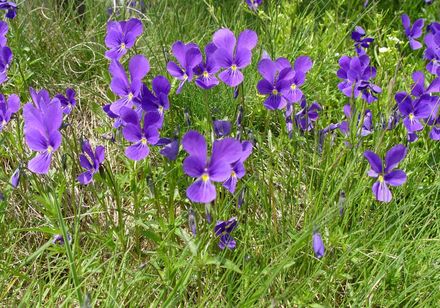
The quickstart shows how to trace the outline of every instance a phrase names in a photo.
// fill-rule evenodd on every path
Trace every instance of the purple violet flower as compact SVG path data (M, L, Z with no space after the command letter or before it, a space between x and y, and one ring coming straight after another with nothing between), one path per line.
M191 232L194 235L192 236L196 236L197 232L197 229L196 216L194 211L191 207L188 212L188 222Z
M105 38L105 44L110 50L106 51L105 55L108 59L113 60L119 60L122 56L126 54L129 49L133 47L138 37L142 34L143 30L142 22L139 19L133 18L127 21L112 21L108 22L107 27L107 34Z
M312 60L307 56L299 56L294 63L294 75L289 82L289 86L288 90L284 92L285 97L287 98L289 102L293 103L298 102L303 98L303 93L300 88L304 84L307 72L312 68L313 64ZM284 65L288 65L285 62ZM290 73L288 76L291 77ZM290 67L290 62L289 65Z
M413 100L410 95L405 92L397 92L395 97L399 110L403 117L403 123L409 133L422 130L424 126L421 122L422 119L427 119L431 116L433 112L432 99L428 94L424 94L419 98Z
M253 148L252 143L248 141L245 141L241 143L242 147L242 153L240 159L232 164L231 165L232 170L231 170L229 178L223 183L223 187L225 187L230 192L234 194L238 180L245 176L246 170L244 164L245 160L249 157L252 152Z
M12 52L10 48L6 46L2 47L0 47L0 84L4 83L8 78L7 76L7 72L13 56Z
M134 102L139 103L137 102L142 86L142 80L150 70L150 65L147 59L142 55L135 55L130 59L128 68L130 75L130 80L128 79L124 67L117 61L113 61L108 68L112 76L111 84L110 85L112 92L121 97L110 105L110 109L114 114L119 115L121 107L132 107Z
M18 167L14 172L11 177L10 183L13 188L17 188L19 184L20 180L20 167Z
M28 169L33 172L39 174L47 174L49 169L53 153L61 146L62 136L59 130L62 123L63 112L59 100L55 98L50 101L41 99L36 107L31 103L27 103L23 109L25 140L30 149L39 153L36 156L28 162ZM42 91L39 93L47 93L47 91Z
M3 0L0 0L0 10L5 10L7 11L5 16L9 19L13 19L16 17L17 5L15 2Z
M88 140L84 140L82 144L82 153L79 157L81 167L87 170L79 175L77 179L81 184L86 185L90 183L93 179L93 175L97 173L105 158L105 150L104 146L97 146L94 152Z
M424 57L428 62L426 68L430 73L435 75L440 76L440 29L435 31L433 26L430 33L425 36L424 41L427 47L424 53Z
M307 106L307 102L306 102L305 98L303 98L300 104L301 108L302 108L295 116L295 121L298 127L303 131L309 131L313 129L313 122L317 121L319 117L318 111L322 109L320 105L316 102L314 102L309 106Z
M258 82L257 87L259 93L263 95L268 95L264 102L264 107L270 110L282 109L287 106L288 100L286 96L288 94L290 87L290 81L294 76L294 72L291 68L288 60L284 58L280 58L275 61L268 59L261 60L258 65L258 70L263 79ZM285 62L287 61L287 68Z
M213 123L214 132L217 138L228 136L231 132L232 128L232 125L230 121L224 120L214 120Z
M433 140L439 141L440 139L440 115L434 120L432 120L432 128L430 132L429 137Z
M150 91L146 85L143 85L139 99L142 109L147 112L157 112L163 116L164 111L168 110L170 106L168 96L171 90L171 86L167 78L159 75L154 78L152 82L152 91Z
M8 24L6 22L2 21L0 21L0 47L2 47L6 46L7 42L7 38L6 36L8 32Z
M207 153L207 146L205 138L196 131L189 131L183 138L182 142L184 150L190 155L183 161L183 167L185 174L191 177L197 178L196 181L189 186L186 192L189 199L194 202L203 203L209 203L216 199L216 188L212 182L224 182L231 176L231 164L239 160L242 155L242 146L240 142L232 138L228 138L214 141L211 158L209 159Z
M193 69L202 62L202 55L197 44L191 43L186 44L180 41L176 41L172 46L172 52L174 56L177 60L178 64L172 61L168 62L167 66L167 70L170 75L180 80L180 83L176 91L176 95L180 93L184 84L187 82L191 82L194 75Z
M422 44L415 39L417 39L422 36L423 32L424 20L422 19L417 19L411 27L411 24L410 19L408 15L404 14L401 17L403 28L404 26L405 34L409 40L410 46L412 50L416 50L422 48Z
M246 2L248 6L251 10L256 11L261 4L262 4L262 0L246 0Z
M179 141L177 138L173 139L167 138L160 138L158 142L157 141L156 146L162 146L162 148L159 153L163 156L172 161L176 160L179 152L179 145L180 147Z
M20 108L20 98L15 94L11 94L6 101L5 97L1 93L0 95L0 132L2 131L7 124L11 119L11 118Z
M315 255L315 257L319 259L323 257L325 253L325 249L323 241L319 232L313 232L312 241L313 250Z
M237 218L233 217L227 221L217 221L217 222L214 228L215 235L220 238L218 246L222 251L226 248L233 250L236 246L236 242L232 236L230 234L236 229L237 225Z
M386 202L390 202L392 198L392 194L387 185L388 184L392 186L400 186L406 182L407 177L404 171L400 170L393 170L405 157L407 153L406 147L400 144L398 144L390 149L386 154L384 162L382 160L377 154L371 151L365 151L364 156L368 161L371 167L370 171L367 173L371 177L378 178L377 182L373 184L372 189L373 193L378 201Z
M136 111L126 107L122 107L121 110L121 117L126 124L122 131L124 138L128 141L134 144L126 148L125 155L132 160L143 160L150 152L148 144L155 145L159 139L159 129L161 121L161 116L156 112L144 113L142 126L141 123L141 118Z
M375 39L368 37L364 37L366 36L366 32L365 31L362 27L358 26L356 26L354 31L352 32L351 37L355 43L355 47L356 51L359 56L366 54L366 51L365 51L374 40Z
M64 245L65 241L62 234L57 234L53 236L53 244ZM72 239L69 233L67 233L67 238L69 245L72 241Z
M60 102L63 109L63 113L66 114L70 114L72 110L76 104L76 100L75 97L76 93L74 89L70 88L67 88L66 91L66 96L65 96L62 94L57 94L55 97L59 99Z
M214 33L213 42L216 46L218 48L215 53L215 59L218 65L225 69L219 74L219 78L227 85L231 87L235 87L242 83L244 77L241 71L251 63L252 54L252 50L256 45L258 40L257 35L253 30L245 30L241 32L237 40L233 32L226 28L222 28Z
M205 48L206 61L201 61L192 71L198 76L195 81L196 85L203 89L210 89L219 84L219 81L215 75L219 71L220 67L217 64L215 60L215 52L217 48L214 43L209 43Z

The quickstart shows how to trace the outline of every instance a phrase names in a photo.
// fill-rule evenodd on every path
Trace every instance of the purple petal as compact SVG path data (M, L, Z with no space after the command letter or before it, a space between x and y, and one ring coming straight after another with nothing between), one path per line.
M93 177L93 173L89 171L88 171L81 173L77 178L77 179L81 184L86 185L90 183L92 181Z
M258 41L258 39L257 35L254 31L246 29L247 30L242 31L239 35L237 43L237 50L243 49L252 50L256 45Z
M216 190L214 185L209 181L204 181L201 179L196 181L187 188L186 192L187 196L192 202L203 203L209 203L215 200L216 196Z
M236 39L234 33L230 30L226 28L224 28L215 32L213 36L213 42L216 46L216 47L220 49L224 49L228 51L228 53L232 55L234 49L236 44Z
M206 166L206 162L200 159L199 157L195 156L188 156L183 162L183 169L185 173L189 176L194 177L200 177L205 172L204 170Z
M244 77L242 73L238 69L234 71L230 68L224 71L219 74L219 78L227 85L232 87L236 87L237 86L243 81Z
M386 154L385 159L385 173L388 173L396 167L399 163L401 161L404 159L407 153L407 149L404 145L400 144L393 146Z
M372 187L372 189L373 193L378 201L387 202L387 203L391 201L392 197L391 191L390 191L385 182L375 182Z
M125 153L126 156L130 159L135 161L144 159L149 153L149 147L141 142L140 142L126 148Z
M189 155L199 157L206 165L207 153L207 145L205 139L201 134L196 131L188 131L184 136L182 140L182 144L184 149Z
M129 64L129 70L132 82L134 80L142 80L150 70L150 65L147 59L142 55L135 55L130 59Z
M214 141L212 150L212 154L211 163L217 160L222 160L228 163L233 163L237 161L241 158L242 151L242 147L241 143L237 140L233 138L224 138L226 139L218 140Z
M382 173L382 161L379 156L375 153L367 150L367 151L364 152L364 156L368 161L372 169L373 170L377 173Z
M406 174L404 171L400 170L394 170L384 176L384 179L386 183L392 186L399 186L405 183L407 178Z
M36 155L33 159L28 162L28 168L31 172L39 174L47 174L49 170L50 164L51 162L52 154L46 151Z

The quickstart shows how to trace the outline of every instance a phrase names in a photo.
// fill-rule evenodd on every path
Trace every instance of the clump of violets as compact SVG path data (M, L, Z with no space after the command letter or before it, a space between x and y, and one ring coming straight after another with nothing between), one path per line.
M217 63L224 70L219 74L219 78L227 85L231 87L236 87L241 84L244 78L243 74L241 70L248 66L251 62L252 58L252 50L256 45L258 41L257 34L251 30L245 30L241 32L237 39L232 31L226 28L224 28L215 32L213 38L213 42L217 48L215 52L215 59Z
M108 49L105 54L106 57L111 60L119 60L122 56L126 54L129 49L133 47L138 37L142 34L143 30L142 22L139 19L133 18L127 21L112 21L108 22L107 27L107 33L105 39L105 43Z
M323 257L325 253L325 249L323 241L321 236L319 232L314 231L313 233L312 240L312 245L315 256L315 257L319 259Z
M17 95L13 94L9 96L7 100L5 98L3 94L0 94L0 132L1 132L11 119L11 118L20 108L20 99Z
M211 157L208 157L207 150L207 144L205 138L199 133L195 131L189 131L183 138L182 142L184 150L190 155L183 161L183 169L186 174L191 177L196 178L196 181L189 186L186 192L187 196L191 201L199 203L209 203L216 199L216 189L213 182L224 182L230 177L232 169L231 164L240 160L243 151L241 143L237 140L232 138L228 138L214 141L212 148L212 152Z
M167 66L167 70L170 75L181 81L180 82L176 93L179 94L183 87L186 82L191 82L193 78L194 74L194 70L202 61L202 55L198 45L193 43L188 43L186 44L180 41L176 41L172 46L172 52L178 63L176 63L173 61L168 62Z
M354 31L352 32L351 37L355 43L355 49L358 55L360 56L366 54L366 50L374 40L375 39L368 37L364 37L366 36L366 32L365 31L362 27L358 26L356 26Z
M79 157L80 164L82 168L86 169L86 171L80 174L77 179L81 184L86 185L92 182L94 174L97 173L105 158L105 148L102 146L97 146L94 152L88 140L84 140L82 144L82 153Z
M236 217L232 217L232 218L226 221L217 221L217 222L214 228L214 232L217 237L219 237L219 245L218 243L219 248L223 250L226 248L233 250L236 246L236 242L232 236L231 235L232 232L236 229L237 225L237 221Z
M339 61L340 68L337 72L337 77L343 80L338 85L339 90L346 96L356 98L360 95L369 104L377 100L377 94L382 92L381 88L371 82L376 76L376 68L370 65L370 58L366 55L352 57L342 56Z
M403 28L404 26L405 34L409 41L410 46L412 50L416 50L422 48L422 45L419 41L415 40L421 37L423 33L424 21L423 19L417 19L412 26L411 23L409 16L407 14L403 14L401 17Z
M28 103L23 107L24 127L25 140L28 146L32 151L38 152L36 156L28 162L28 169L33 172L39 174L47 174L49 170L53 154L61 146L62 136L59 130L62 124L63 112L59 99L55 98L51 100L46 90L36 92L31 89L31 95L34 101L35 107L32 103Z
M129 80L124 68L118 61L112 61L109 68L112 78L110 86L113 93L120 97L120 98L109 106L111 112L119 116L121 107L126 107L130 108L135 104L139 105L139 97L142 86L142 79L146 76L150 69L150 65L147 59L142 55L134 55L129 62L128 69L130 76Z
M383 202L390 202L392 199L392 194L387 185L396 186L400 186L406 182L407 177L405 172L401 170L394 170L397 166L405 157L407 153L407 149L404 145L398 144L390 149L386 154L384 162L376 153L368 150L364 152L364 156L368 161L371 168L367 175L379 179L372 185L372 190L376 200Z
M59 99L60 102L63 109L63 113L66 114L70 114L73 108L75 107L76 103L76 97L75 99L76 94L75 90L71 88L67 88L66 90L66 94L65 95L61 94L62 93L56 95L55 97Z
M168 97L171 89L171 85L166 77L160 75L155 77L152 81L152 91L144 84L142 87L139 99L141 108L146 112L157 112L161 115L163 115L165 111L169 109L170 106Z

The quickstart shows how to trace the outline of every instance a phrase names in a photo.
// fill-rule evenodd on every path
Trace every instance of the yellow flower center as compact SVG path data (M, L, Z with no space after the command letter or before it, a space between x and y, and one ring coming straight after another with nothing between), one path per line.
M159 112L162 113L163 113L163 109L164 110L163 106L159 106Z
M120 48L122 50L126 49L126 47L125 43L121 43Z
M278 90L277 89L273 89L272 94L274 95L278 95Z
M236 175L235 171L231 171L231 177L236 177Z
M48 146L47 151L49 154L53 152L53 147L52 146Z
M203 77L206 78L210 77L209 76L209 73L206 71L203 72Z
M237 67L234 63L231 67L232 72L233 71L236 71L237 69Z
M144 146L145 145L147 144L147 140L144 136L141 140L141 142Z
M378 181L381 183L385 182L384 181L384 179L383 175L379 175L378 177Z
M131 101L132 100L134 96L133 93L130 92L128 95L128 99Z
M188 75L185 73L183 76L184 80L188 79Z
M293 84L289 87L293 90L297 89L296 88L296 84Z
M209 175L205 173L204 173L201 178L202 178L203 183L204 182L207 182L209 179Z
M412 120L414 119L414 114L412 113L409 114L409 119Z

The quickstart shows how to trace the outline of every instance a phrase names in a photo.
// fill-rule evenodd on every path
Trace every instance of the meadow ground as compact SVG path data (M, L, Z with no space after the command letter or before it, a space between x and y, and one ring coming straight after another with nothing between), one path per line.
M430 82L434 76L425 71L424 48L414 51L409 48L400 19L401 14L425 19L425 25L440 18L440 0L428 5L423 1L371 1L365 8L359 0L264 1L256 13L250 10L243 1L223 0L150 0L143 12L127 8L109 18L106 1L87 0L82 17L69 5L58 7L55 1L22 1L16 18L9 21L8 43L14 55L2 93L19 95L23 104L30 101L29 88L47 89L52 96L70 87L77 92L77 104L61 129L63 144L54 156L48 175L36 175L25 168L32 155L23 137L23 118L20 111L0 134L0 305L5 306L76 306L82 301L83 306L274 306L278 307L365 306L440 306L440 143L429 138L429 127L418 133L419 140L408 144L406 128L401 123L392 130L381 130L381 119L387 121L395 105L394 94L399 91L411 91L413 71L423 71ZM253 140L253 152L245 164L247 172L232 195L218 185L216 201L211 205L212 223L205 220L205 206L189 201L184 191L194 181L183 173L182 162L187 155L182 149L176 161L167 161L154 146L146 159L134 162L124 156L127 143L101 108L117 98L110 90L109 60L104 57L106 24L109 19L122 20L131 17L142 19L144 32L123 62L135 54L144 54L152 67L145 80L149 84L155 75L162 74L171 81L170 106L160 136L172 136L178 126L180 138L190 129L199 131L211 141L211 118L235 120L239 106L243 107L243 139ZM237 34L247 28L258 33L258 41L236 100L232 88L222 84L206 92L189 82L178 96L175 92L178 84L166 71L167 61L172 60L171 45L177 40L207 45L218 28L227 27ZM351 33L358 24L375 40L367 51L378 72L374 82L382 88L377 101L369 105L373 115L373 129L370 135L360 138L356 133L328 135L319 151L319 130L344 119L343 106L351 101L338 90L338 60L343 55L355 56ZM290 139L286 131L283 111L268 111L263 105L264 97L258 94L256 86L261 77L256 68L264 49L272 58L287 57L291 62L301 55L309 55L314 63L301 89L309 102L318 101L322 108L313 130L303 133L295 126ZM376 201L371 189L375 180L366 174L370 167L363 152L370 149L381 155L398 143L408 147L407 156L398 166L408 174L406 184L392 188L393 200L388 203ZM76 178L83 171L78 162L82 138L88 138L93 145L105 145L106 151L105 164L89 186L80 185ZM231 233L237 242L234 250L220 250L213 229L216 221L236 216L239 226ZM314 230L321 234L325 248L324 257L316 258L311 244ZM52 244L54 234L71 234L71 243ZM19 187L14 189L10 183L11 174L22 165ZM197 224L197 236L192 234L187 222L192 207ZM236 203L244 189L244 202L239 209ZM189 115L189 128L184 118L185 110ZM114 142L107 136L115 133Z

